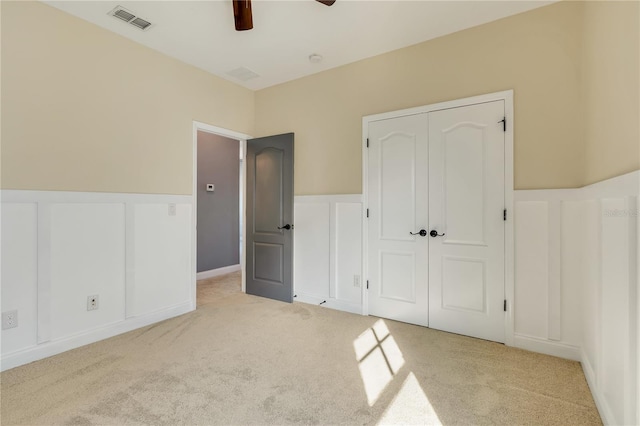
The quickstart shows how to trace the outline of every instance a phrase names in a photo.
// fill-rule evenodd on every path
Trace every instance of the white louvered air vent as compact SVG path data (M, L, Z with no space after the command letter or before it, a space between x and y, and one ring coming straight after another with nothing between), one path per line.
M137 16L132 12L126 9L121 6L118 6L108 13L108 14L142 30L145 30L152 26L150 22Z
M227 72L227 76L228 75L237 79L244 82L255 78L259 77L259 75L251 70L245 67L241 67Z

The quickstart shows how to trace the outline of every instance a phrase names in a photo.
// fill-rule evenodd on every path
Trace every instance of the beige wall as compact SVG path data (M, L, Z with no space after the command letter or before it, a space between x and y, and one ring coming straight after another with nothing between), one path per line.
M586 151L585 185L640 169L640 70L639 66L640 36L639 24L640 10L640 2L589 2L585 4L584 33L583 77L585 100L585 135Z
M515 89L515 185L516 189L575 187L583 184L584 144L581 123L581 88L580 79L582 16L582 4L563 2L501 20L260 91L256 92L256 133L262 135L294 131L296 136L295 194L361 193L361 136L362 116L509 89Z
M254 93L38 2L2 2L2 188L52 190L192 194L192 119L245 133L253 133L254 111Z
M295 194L361 193L361 128L362 116L508 89L515 89L515 185L517 189L575 187L639 169L638 3L562 2L254 93L38 2L1 2L2 66L1 188L26 189L191 194L192 171L192 119L258 136L292 131L296 133Z

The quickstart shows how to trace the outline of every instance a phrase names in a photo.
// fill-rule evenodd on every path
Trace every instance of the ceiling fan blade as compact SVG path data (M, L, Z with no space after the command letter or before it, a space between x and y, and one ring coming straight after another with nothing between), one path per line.
M251 0L232 0L233 2L235 29L238 31L243 31L253 29L252 15Z
M336 0L315 0L327 6L330 6L334 4Z

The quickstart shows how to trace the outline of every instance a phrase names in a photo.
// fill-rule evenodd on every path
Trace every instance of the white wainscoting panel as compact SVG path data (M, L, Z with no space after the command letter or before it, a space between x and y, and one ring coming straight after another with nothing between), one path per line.
M638 377L639 360L638 343L638 272L637 255L638 233L637 223L640 170L576 190L548 190L516 191L516 219L515 345L530 350L580 360L596 403L605 424L640 424Z
M582 349L582 359L583 367L587 367L591 370L599 364L599 349L602 345L600 324L601 312L600 302L601 296L600 265L600 235L601 205L600 200L585 200L584 205L584 229L589 229L593 231L584 233L581 241L584 249L578 252L582 259L581 278L583 284L581 288L581 307L582 313L581 317L582 333L581 345ZM595 370L586 377L594 376Z
M50 318L39 327L50 326L50 339L55 340L90 330L97 327L124 320L125 316L125 204L72 204L51 204L50 209ZM98 295L98 310L87 311L87 296Z
M548 276L549 272L548 257L549 252L548 223L548 206L546 202L536 201L515 203L515 278L516 282L514 307L515 333L525 336L542 339L547 339L548 307Z
M631 204L635 205L635 201L627 198L604 198L601 202L602 209L601 234L601 314L600 318L601 338L601 362L597 372L597 380L606 404L610 408L613 424L629 424L630 418L624 415L629 403L627 396L631 390L625 382L635 365L630 365L631 343L631 307L629 303L632 294L630 284L630 256L631 232L635 227L635 223L627 212L631 212Z
M355 313L362 313L362 289L365 284L362 279L362 195L324 195L322 196L296 196L294 200L295 216L294 251L294 291L297 301L314 304Z
M190 298L191 280L184 278L190 276L191 249L190 244L191 204L175 204L175 215L168 215L168 204L149 204L136 204L134 214L134 256L135 270L130 292L132 296L131 310L127 309L127 317L138 316L154 312L172 306L189 302Z
M583 228L580 224L580 211L582 204L572 203L579 198L580 190L543 190L515 191L515 309L514 340L515 346L534 351L576 360L580 360L580 316L581 294L576 290L581 284L581 254L574 251L576 247L580 248Z
M342 300L358 306L362 305L362 203L338 202L335 205L335 253L333 257L335 261L335 299Z
M585 266L583 260L585 220L584 202L575 200L562 201L560 238L561 244L561 250L558 254L558 265L560 269L558 284L561 288L560 301L558 305L558 316L557 320L560 327L560 338L567 344L573 347L580 347L582 339L581 312L582 301L585 297L581 297L584 285L583 278L583 271Z
M2 331L1 369L5 370L193 310L192 294L191 196L166 195L2 190L2 246L1 259L2 281L2 312L18 310L18 327ZM99 295L98 310L87 311L87 296ZM175 215L171 214L175 205Z
M2 257L1 271L2 289L2 312L17 310L19 327L2 331L2 351L8 353L37 345L37 329L38 241L37 231L38 223L37 203L21 203L3 204L1 213Z
M318 298L328 298L330 293L330 203L324 202L297 202L300 197L295 197L294 208L294 292L297 296L297 300L305 296L310 296Z

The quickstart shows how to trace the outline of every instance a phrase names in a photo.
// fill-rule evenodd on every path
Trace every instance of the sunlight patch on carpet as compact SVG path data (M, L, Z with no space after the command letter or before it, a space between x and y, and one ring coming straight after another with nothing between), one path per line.
M440 420L414 374L410 372L398 393L383 414L378 423L380 425L416 424L437 425L442 425Z
M355 352L368 401L369 406L373 406L385 389L405 363L402 353L395 340L391 335L386 325L383 320L378 320L373 326L365 331L357 338L353 342Z

